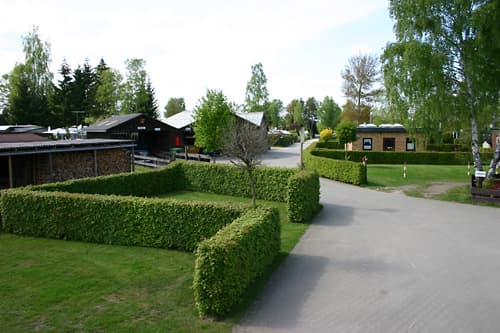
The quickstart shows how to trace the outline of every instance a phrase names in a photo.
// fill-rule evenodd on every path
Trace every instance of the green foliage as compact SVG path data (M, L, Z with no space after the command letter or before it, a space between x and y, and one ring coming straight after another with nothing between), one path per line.
M195 162L177 162L182 166L186 184L185 190L237 196L240 197L252 197L247 175L246 171L231 165L223 164L203 164ZM254 170L254 175L257 195L257 199L261 199L271 201L285 202L288 180L290 176L297 172L297 169L263 167L259 167Z
M355 123L353 122L346 121L342 121L336 128L336 136L340 144L344 145L345 144L356 141L357 135L357 127Z
M358 185L365 184L366 182L366 168L360 163L342 160L323 157L318 152L327 150L314 149L314 144L305 150L304 158L307 168L316 170L317 173L323 177L347 183ZM340 151L342 156L345 152Z
M146 62L142 59L133 58L135 59L127 59L125 63L127 71L126 78L126 82L121 86L122 94L121 113L127 114L132 113L143 113L154 118L159 116L157 108L151 108L154 104L154 91L151 90L151 85L149 82L149 89L148 86L149 79L145 67Z
M229 127L232 120L233 114L231 110L231 107L222 91L216 90L207 90L206 96L203 96L199 104L195 109L195 113L194 117L195 123L194 127L195 137L195 146L204 148L206 152L213 152L218 149L222 148L223 144L222 140L225 133Z
M186 251L194 250L199 241L212 236L221 228L240 216L245 209L234 205L182 202L173 200L95 195L55 192L31 191L21 189L7 191L2 195L1 206L2 217L5 231L12 233L32 236L83 241L96 243L178 249Z
M427 151L448 152L452 152L456 151L459 152L467 152L470 150L470 146L462 144L429 144L425 147Z
M288 218L290 222L308 222L315 214L319 208L320 187L319 176L316 172L308 170L303 170L291 176L288 181L287 202L288 207L287 208Z
M185 103L184 98L180 97L182 98L170 98L167 103L165 107L164 117L167 118L183 111L185 111Z
M363 156L367 156L369 164L401 164L406 161L409 164L449 165L467 165L468 160L472 163L472 154L463 152L386 152L364 151L351 151L347 153L352 161L361 161ZM335 159L342 159L344 155L344 151L325 149L316 149L312 151L312 155ZM489 154L482 154L482 158L485 159L491 158L491 153Z
M245 104L245 110L248 112L254 112L265 111L265 106L268 101L269 94L266 86L267 80L261 62L251 66L252 75L250 81L249 80L246 87Z
M185 185L182 168L180 164L173 163L161 169L138 173L126 173L97 177L72 180L56 183L50 183L32 187L32 190L69 192L75 193L132 196L156 196L165 193L184 189Z
M283 109L283 103L281 100L277 99L273 99L272 101L266 103L265 105L265 109L266 121L268 121L270 127L273 128L279 128L281 119L280 118L280 113Z
M285 135L281 134L268 134L268 139L272 146L283 147L287 147L298 141L298 135L296 134Z
M319 123L318 124L318 129L321 131L327 128L335 128L338 124L340 120L341 112L342 112L340 107L330 96L326 96L323 100L319 107L318 112Z
M344 145L339 143L338 141L328 141L326 142L322 141L318 141L315 147L318 148L337 149L344 149Z
M251 210L218 232L215 236L200 243L196 251L195 271L193 285L196 304L200 316L222 316L228 313L233 306L241 302L243 294L256 279L263 274L272 263L280 249L280 225L277 210L268 208L260 208L255 210Z

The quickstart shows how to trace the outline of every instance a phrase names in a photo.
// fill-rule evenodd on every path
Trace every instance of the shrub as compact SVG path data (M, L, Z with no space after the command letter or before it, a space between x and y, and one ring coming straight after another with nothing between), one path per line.
M454 152L455 153L435 152L391 152L357 151L349 151L348 155L351 161L361 161L363 156L367 156L369 164L403 164L405 161L409 164L449 165L467 164L468 160L472 163L473 159L471 153ZM312 155L333 159L344 159L344 151L324 149L313 149L311 152ZM491 159L491 154L481 154L481 159L486 160Z
M232 307L240 302L243 294L247 289L258 277L262 275L271 264L278 253L280 248L280 227L278 215L276 209L259 208L255 210L251 210L229 225L220 230L215 236L200 243L196 251L195 270L193 284L196 305L200 316L221 316L228 313Z
M366 168L360 163L343 160L344 151L340 151L341 160L316 156L317 148L316 150L314 144L307 148L304 155L307 168L315 169L319 175L330 179L353 184L358 185L366 183Z
M318 141L316 144L316 148L320 148L335 149L344 149L344 145L339 143L338 141L327 141L329 142Z
M320 139L324 141L329 141L333 139L333 130L329 128L325 128L327 129L323 129L320 133Z
M446 152L469 152L471 148L469 146L462 144L428 144L426 148L427 151Z
M291 145L296 142L297 142L297 135L295 134L286 135L280 134L268 134L268 139L272 146L285 147L287 147Z
M247 174L245 170L226 164L204 164L193 162L178 162L182 167L186 184L185 190L196 191L243 197L251 197L251 191ZM285 202L286 198L286 190L289 177L298 171L297 169L283 168L259 167L254 172L255 183L257 192L257 198L272 201Z
M305 222L310 220L319 209L319 200L320 192L319 175L315 172L307 170L304 170L292 176L288 180L287 203L287 211L289 222Z
M92 178L85 178L56 183L52 183L30 187L28 187L34 190L70 192L75 193L132 196L156 196L161 194L184 189L185 183L182 167L178 163L173 163L163 168L141 173L126 173L103 176Z
M38 191L29 191L21 189L5 191L2 196L1 209L5 231L17 234L60 239L77 240L97 243L179 249L191 252L201 240L211 237L221 228L230 223L244 212L244 206L215 203L189 202L161 199L125 197Z

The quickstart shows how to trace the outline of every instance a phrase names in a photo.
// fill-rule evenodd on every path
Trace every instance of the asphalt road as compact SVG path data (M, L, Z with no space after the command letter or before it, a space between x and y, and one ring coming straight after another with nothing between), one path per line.
M379 192L322 179L321 184L321 201L324 207L285 262L274 274L260 296L235 328L234 332L473 332L498 332L500 328L500 209L459 204L407 197L401 194ZM298 150L296 146L285 149L274 149L263 159L266 165L297 166Z

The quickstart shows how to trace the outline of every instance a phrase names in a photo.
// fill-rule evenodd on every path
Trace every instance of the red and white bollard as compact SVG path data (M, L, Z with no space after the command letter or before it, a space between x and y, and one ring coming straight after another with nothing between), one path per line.
M404 161L403 170L403 177L406 178L407 176L407 166L406 161Z
M469 177L470 175L470 170L471 166L470 165L470 161L468 161L467 174Z

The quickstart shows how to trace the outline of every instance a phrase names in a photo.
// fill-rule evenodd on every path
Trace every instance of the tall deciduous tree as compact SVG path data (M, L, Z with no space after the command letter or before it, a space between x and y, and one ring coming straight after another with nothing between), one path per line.
M273 100L267 103L266 104L265 109L266 117L268 120L271 127L278 128L280 125L280 114L283 109L283 103L281 100L277 99L273 99Z
M247 172L251 189L253 207L256 208L256 199L257 195L256 190L253 172L257 166L261 163L260 156L269 149L269 143L267 139L266 128L258 128L252 124L246 121L233 121L224 138L225 143L223 150L224 155L230 158L231 163L243 169Z
M126 68L127 72L126 77L126 81L122 87L122 94L121 113L127 114L132 113L144 113L148 102L147 89L146 91L147 73L145 69L145 61L142 59L135 59L126 59Z
M263 67L261 63L257 63L251 67L252 75L250 81L248 81L246 89L245 102L245 110L249 112L256 112L265 110L265 105L268 101L269 96L267 88L267 79L264 72Z
M472 149L475 170L482 170L482 161L479 153L478 136L478 119L486 118L499 102L499 80L500 72L498 56L500 49L498 30L498 23L500 7L498 1L486 0L390 0L390 13L395 22L396 42L388 45L383 55L385 84L389 91L389 103L406 106L411 117L429 117L436 113L452 114L457 118L466 117L471 124ZM494 169L490 168L488 176L492 175ZM454 106L452 108L446 107L443 103ZM500 149L495 156L500 157Z
M97 118L93 121L97 121L98 119L108 117L119 113L120 91L120 86L123 78L119 71L109 68L102 70L98 70L99 82L96 93L96 102L97 108L100 112L96 116Z
M52 74L49 69L51 60L49 44L40 39L37 27L34 27L32 32L23 38L23 50L25 54L25 60L23 64L17 64L14 68L9 76L9 84L8 113L7 117L11 123L31 123L39 125L49 125L51 121L52 117L49 107L49 101L52 97L53 93Z
M318 114L318 103L314 97L309 97L306 101L304 107L304 113L303 111L304 117L304 124L311 134L313 134L316 129L316 122Z
M368 118L369 116L369 110L376 97L382 91L376 85L380 78L379 63L378 58L374 55L359 55L351 57L343 70L341 74L344 80L342 90L344 94L355 106L354 110L357 117L356 121L360 122L368 108Z
M185 102L184 98L180 97L181 98L170 98L167 103L164 114L165 118L167 118L183 111L185 111Z
M223 147L223 138L226 131L234 116L226 97L221 90L207 90L206 96L203 96L194 111L194 116L195 146L203 148L207 152L212 152Z
M341 109L339 105L330 97L326 96L323 100L319 107L318 111L318 115L319 121L318 126L319 132L327 128L334 129L340 121Z

